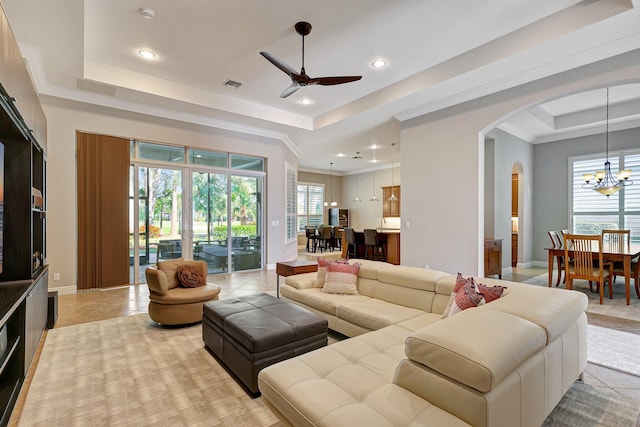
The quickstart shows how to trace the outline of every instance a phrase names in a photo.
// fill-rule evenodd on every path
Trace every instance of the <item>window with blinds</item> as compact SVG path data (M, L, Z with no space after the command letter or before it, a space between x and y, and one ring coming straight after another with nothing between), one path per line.
M323 221L324 184L300 183L297 188L298 197L297 200L297 222L298 232L304 232L306 226L319 226Z
M286 202L286 223L285 232L286 234L285 239L287 243L297 239L296 221L297 215L297 194L296 190L297 182L297 170L290 164L286 162L286 185L285 192Z
M590 173L603 169L603 165L606 160L605 156L593 157L574 157L569 159L571 183L570 206L571 228L574 233L583 234L599 234L602 229L630 229L632 241L640 241L640 150L610 154L611 169L614 174L621 169L632 169L631 181L635 178L636 184L625 187L608 198L594 190L581 188L584 183L583 174Z

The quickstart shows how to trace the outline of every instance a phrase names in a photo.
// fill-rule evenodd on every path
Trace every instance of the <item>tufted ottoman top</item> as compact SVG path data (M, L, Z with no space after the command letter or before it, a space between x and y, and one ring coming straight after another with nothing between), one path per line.
M326 334L328 326L327 320L299 306L286 302L267 294L260 294L209 302L204 305L204 315L253 354L275 348L321 334Z

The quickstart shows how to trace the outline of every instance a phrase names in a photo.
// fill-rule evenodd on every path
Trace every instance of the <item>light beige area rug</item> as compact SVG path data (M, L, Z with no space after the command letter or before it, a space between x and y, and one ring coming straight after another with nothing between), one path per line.
M44 347L25 404L19 423L20 427L119 426L229 426L280 426L277 420L264 405L261 399L251 399L203 347L200 324L184 328L162 328L151 322L147 315L143 314L71 326L48 331ZM622 397L609 390L601 390L586 384L576 383L546 421L545 426L635 426L640 412L640 403Z
M261 399L251 399L203 347L200 324L184 328L161 328L145 314L69 326L48 331L44 347L25 404L19 423L20 427L121 426L248 426L255 427L275 425L278 420L263 404Z

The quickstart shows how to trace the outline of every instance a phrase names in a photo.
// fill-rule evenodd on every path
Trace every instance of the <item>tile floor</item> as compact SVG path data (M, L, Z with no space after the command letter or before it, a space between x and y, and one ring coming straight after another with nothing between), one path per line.
M58 317L56 328L82 323L147 312L148 293L147 285L138 285L59 296ZM221 286L220 298L272 291L276 291L276 279L275 270L263 271L243 272L209 276L209 280ZM584 377L584 381L592 386L609 388L624 396L640 400L640 377L623 373L588 363ZM640 321L632 321L604 315L588 314L588 320L590 324L617 329L640 335ZM502 279L521 282L546 272L546 268L532 268L528 269L515 269L512 273L504 274ZM20 400L14 411L10 426L15 426L21 406ZM301 257L313 258L301 253ZM25 389L29 389L27 383Z

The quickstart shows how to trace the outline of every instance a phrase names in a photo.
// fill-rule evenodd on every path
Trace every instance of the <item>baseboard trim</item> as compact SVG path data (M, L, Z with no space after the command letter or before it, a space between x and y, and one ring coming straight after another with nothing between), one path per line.
M59 295L65 295L76 294L77 292L77 287L74 285L69 285L67 286L54 287L50 287L49 286L48 291L57 291Z
M539 261L533 260L535 261L531 261L527 264L530 264L530 267L538 267L547 268L548 266L548 262L546 261Z

